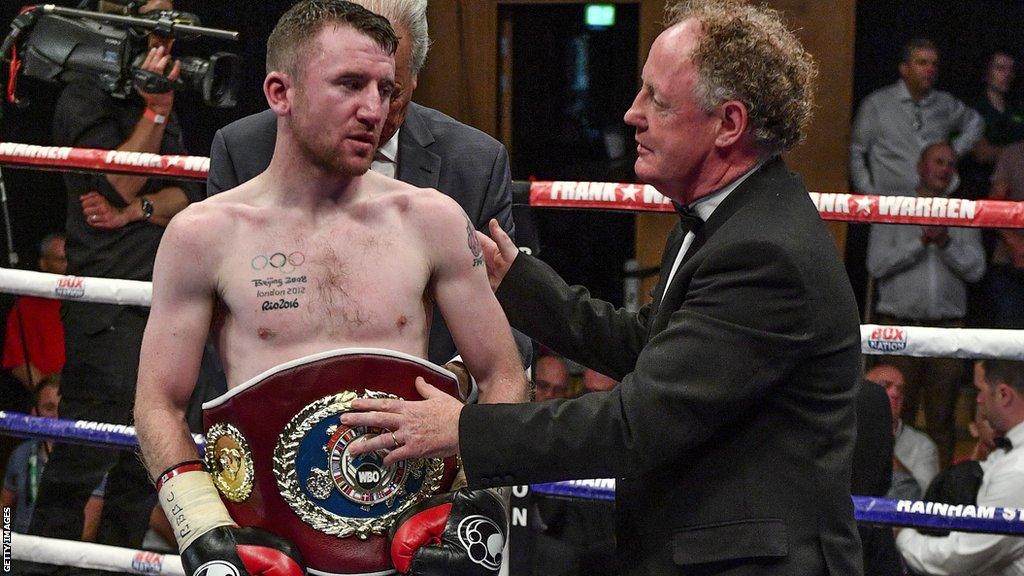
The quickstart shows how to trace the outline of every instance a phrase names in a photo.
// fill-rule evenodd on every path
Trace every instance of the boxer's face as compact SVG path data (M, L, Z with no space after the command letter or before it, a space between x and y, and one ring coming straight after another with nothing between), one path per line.
M313 162L332 171L352 176L361 175L368 170L377 146L383 122L388 113L390 100L395 81L394 57L384 52L371 38L349 26L328 26L322 29L308 47L296 56L302 61L293 81L290 127L299 146Z
M637 176L670 198L685 203L703 191L697 186L708 178L706 160L714 153L716 130L719 124L717 117L704 111L697 101L694 91L699 72L690 57L700 35L699 23L694 20L687 20L668 29L657 38L652 47L642 75L643 84L632 105L625 115L626 123L635 127L638 156L635 166Z

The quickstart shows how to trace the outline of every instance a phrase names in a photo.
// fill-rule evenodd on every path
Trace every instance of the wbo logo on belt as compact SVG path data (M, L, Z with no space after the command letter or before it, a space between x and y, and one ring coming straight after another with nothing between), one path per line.
M359 396L350 390L338 394L325 397L309 405L295 416L285 428L274 451L274 469L281 495L292 509L310 526L325 533L341 537L355 535L363 538L370 534L384 534L395 518L416 502L438 491L443 473L443 461L439 459L424 459L399 462L386 467L382 462L388 451L382 450L354 457L347 450L354 443L386 432L377 428L343 426L340 422L340 415L351 410L351 402ZM368 390L362 397L377 398L399 398L395 395Z

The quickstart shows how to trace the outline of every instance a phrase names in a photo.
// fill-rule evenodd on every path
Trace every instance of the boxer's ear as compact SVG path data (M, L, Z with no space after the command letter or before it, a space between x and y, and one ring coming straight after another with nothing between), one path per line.
M287 115L290 111L291 101L294 93L293 88L293 81L290 75L284 72L278 71L271 71L267 75L264 81L263 88L269 107L279 116Z

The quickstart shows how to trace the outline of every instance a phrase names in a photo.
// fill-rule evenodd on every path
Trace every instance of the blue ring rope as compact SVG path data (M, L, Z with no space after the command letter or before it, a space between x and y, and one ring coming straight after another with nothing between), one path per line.
M852 496L856 520L861 523L903 526L999 534L1024 535L1024 508L1006 508L944 505L937 503L858 496ZM46 418L11 412L0 411L0 430L14 436L47 439L83 445L125 449L134 449L138 446L134 428L130 426ZM611 479L577 480L532 485L531 489L536 493L555 496L611 501L615 501L615 481ZM194 434L194 438L201 453L205 441L202 435Z

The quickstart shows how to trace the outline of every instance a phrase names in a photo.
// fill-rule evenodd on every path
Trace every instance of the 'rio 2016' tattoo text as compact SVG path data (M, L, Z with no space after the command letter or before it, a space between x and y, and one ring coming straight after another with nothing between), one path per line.
M277 301L264 301L262 304L262 311L277 310L281 310L294 308L298 308L299 304L298 300L292 300L280 299Z
M473 266L476 267L483 264L483 255L482 246L476 235L476 231L471 222L467 216L467 231L468 245L473 257Z

